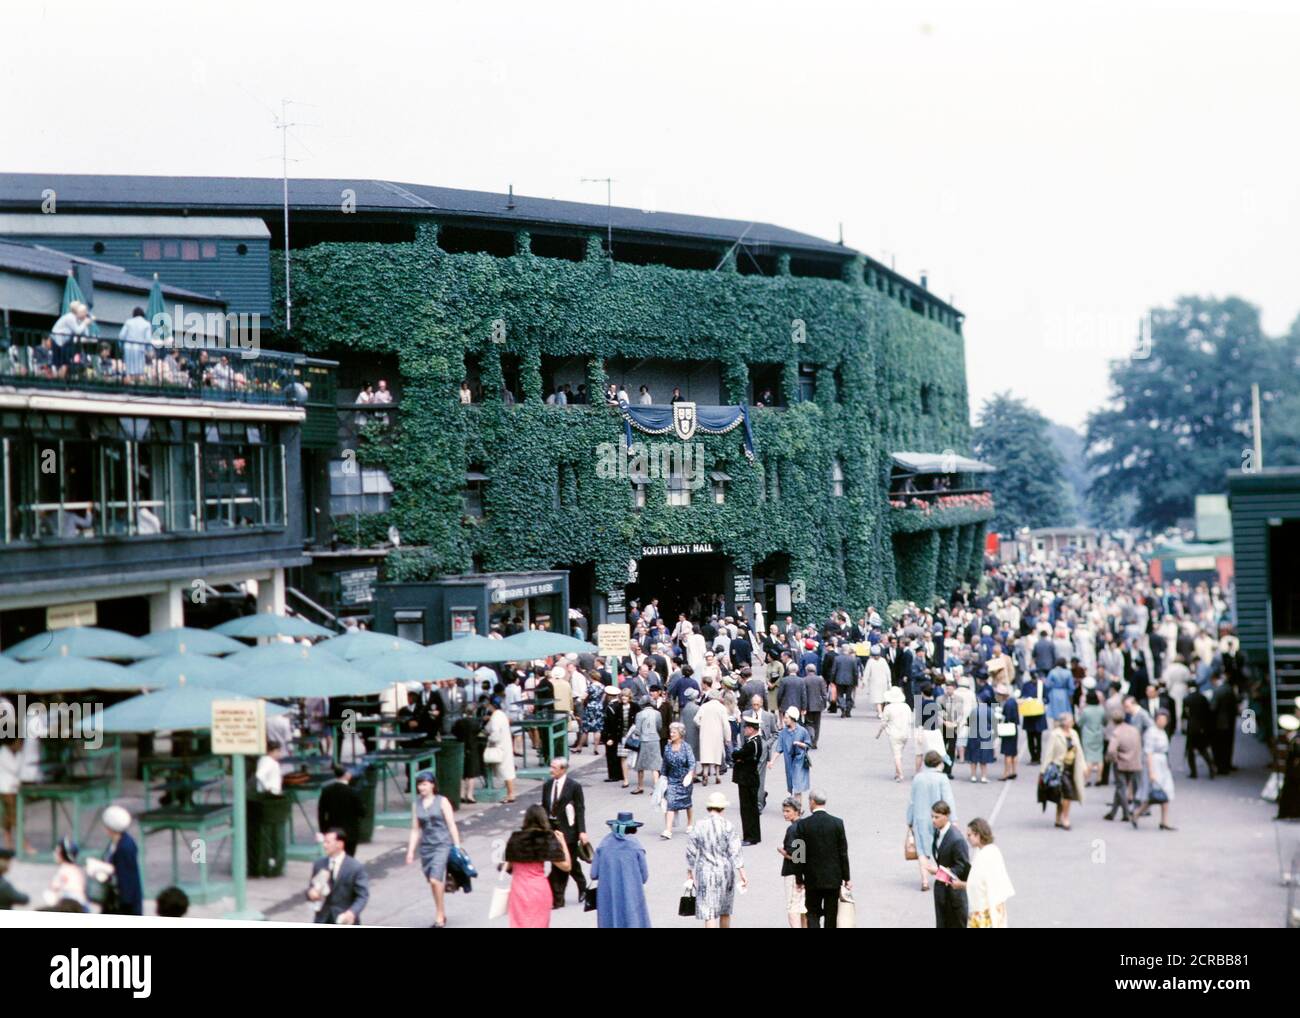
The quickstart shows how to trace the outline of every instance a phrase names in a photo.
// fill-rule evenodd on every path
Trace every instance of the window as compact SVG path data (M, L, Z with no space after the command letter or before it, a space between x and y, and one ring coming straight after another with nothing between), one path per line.
M141 258L148 261L157 261L162 259L162 245L160 240L146 240L142 242Z
M216 259L217 255L217 246L215 241L203 241L201 244L201 259L208 260Z
M102 241L95 241L92 248L95 254L102 254L106 251L105 245Z
M163 259L178 259L180 256L180 246L178 241L164 241L162 244L162 255Z
M200 246L198 240L185 240L181 242L181 259L187 261L199 260Z
M832 495L835 497L843 497L844 493L844 478L841 461L837 458L832 461L831 478Z
M632 506L634 511L640 511L645 508L647 499L647 489L649 482L649 478L647 474L634 472L629 474L632 490Z
M330 511L332 516L363 515L386 512L390 506L393 487L385 470L381 468L365 467L350 459L346 460L332 460L329 464L330 490Z
M933 412L933 399L932 386L927 383L921 385L920 391L921 407L922 414L928 415Z
M201 260L214 260L219 256L216 240L167 240L149 239L141 241L141 258L145 261L174 260L192 261ZM241 242L236 249L239 254L247 254L247 246ZM102 253L104 245L96 243L96 253Z
M730 475L720 470L710 471L710 476L713 500L715 504L724 504L726 499L726 486L731 480Z
M667 505L672 506L691 506L691 491L689 485L689 478L679 469L671 471L667 479Z
M801 402L811 401L815 398L816 380L816 369L809 365L800 365L797 384L797 399Z
M462 493L464 514L474 518L480 518L484 516L484 487L489 479L487 474L482 471L481 466L472 464L466 473L466 483Z

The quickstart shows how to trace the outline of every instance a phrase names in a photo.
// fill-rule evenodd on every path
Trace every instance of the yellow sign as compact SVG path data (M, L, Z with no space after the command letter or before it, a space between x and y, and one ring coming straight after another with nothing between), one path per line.
M259 699L214 701L212 707L211 740L212 752L217 755L245 755L262 756L266 751L265 702Z
M600 656L618 658L628 654L631 628L629 624L608 623L597 626L597 640Z
M95 601L87 601L51 606L46 608L46 629L52 631L77 626L97 626L97 606Z

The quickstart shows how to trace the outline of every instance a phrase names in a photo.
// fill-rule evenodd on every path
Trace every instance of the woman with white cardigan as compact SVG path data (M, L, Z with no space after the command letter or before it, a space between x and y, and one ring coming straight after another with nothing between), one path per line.
M965 881L955 880L953 886L958 889L966 888L968 903L968 928L1008 928L1006 902L1015 892L1007 874L1004 860L1000 850L995 844L990 825L983 818L975 818L967 826L967 839L974 853L972 865Z

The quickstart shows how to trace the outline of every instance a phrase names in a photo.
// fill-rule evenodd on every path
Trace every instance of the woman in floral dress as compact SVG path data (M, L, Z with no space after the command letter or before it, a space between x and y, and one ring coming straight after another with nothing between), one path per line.
M695 886L696 918L702 920L707 928L729 928L735 897L737 876L742 887L747 887L740 834L723 815L728 803L724 793L714 792L707 801L707 817L693 828L687 847L688 880Z
M669 727L669 742L662 753L663 763L663 772L667 779L665 798L666 819L665 828L661 835L664 840L671 839L676 815L680 811L686 811L686 831L689 836L693 828L693 777L696 764L695 756L685 738L685 725L680 722L673 722Z
M605 690L598 676L589 681L588 692L581 719L579 739L574 748L579 749L584 747L590 734L593 755L599 753L602 748L600 735L604 725Z

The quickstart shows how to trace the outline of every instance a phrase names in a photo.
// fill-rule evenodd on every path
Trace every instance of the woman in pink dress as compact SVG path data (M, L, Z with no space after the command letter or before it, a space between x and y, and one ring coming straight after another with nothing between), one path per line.
M532 805L525 813L521 829L510 836L505 849L504 867L512 876L508 905L509 927L514 928L548 928L554 895L545 870L548 863L566 873L570 871L572 862L562 833L552 829L545 810L541 805Z

